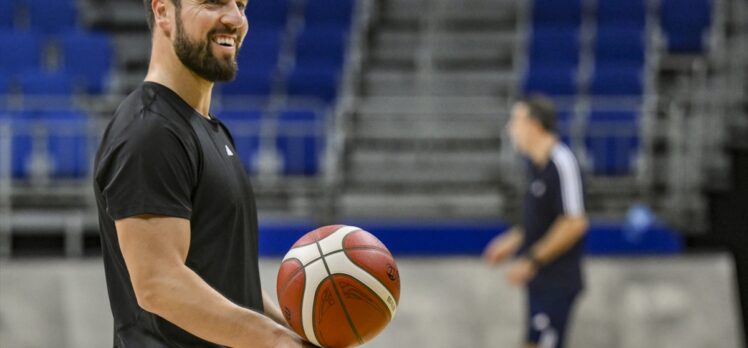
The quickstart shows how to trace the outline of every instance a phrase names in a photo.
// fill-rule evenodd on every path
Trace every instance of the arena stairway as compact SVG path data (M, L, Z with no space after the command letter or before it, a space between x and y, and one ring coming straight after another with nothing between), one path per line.
M378 3L370 33L360 90L357 95L344 155L344 183L338 205L338 213L347 217L386 216L413 217L454 216L491 217L502 214L508 186L500 173L503 126L508 116L507 101L515 86L514 59L517 30L517 5L511 0L480 0L467 6L456 0L429 1L389 0Z

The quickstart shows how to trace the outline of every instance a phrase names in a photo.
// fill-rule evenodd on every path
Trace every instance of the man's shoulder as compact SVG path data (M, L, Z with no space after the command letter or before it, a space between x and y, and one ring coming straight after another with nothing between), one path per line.
M149 84L142 84L123 100L115 112L110 125L111 130L114 134L134 136L141 134L157 135L164 132L176 133L181 136L191 136L193 132L192 127L187 119L171 103L163 93Z

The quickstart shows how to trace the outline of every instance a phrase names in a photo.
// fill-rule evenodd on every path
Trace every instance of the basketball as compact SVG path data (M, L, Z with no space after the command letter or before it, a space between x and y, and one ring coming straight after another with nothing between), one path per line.
M360 345L370 340L383 330L395 314L399 302L400 288L399 272L393 257L384 244L371 234L357 227L341 225L333 225L318 228L306 234L293 245L282 261L277 278L277 295L284 317L294 331L310 342L323 347L348 347Z

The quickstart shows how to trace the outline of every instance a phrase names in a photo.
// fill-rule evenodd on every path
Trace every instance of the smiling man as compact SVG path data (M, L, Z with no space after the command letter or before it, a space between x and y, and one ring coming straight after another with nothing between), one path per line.
M288 329L278 307L261 289L258 265L258 229L254 195L229 133L222 123L209 114L212 88L215 82L233 80L237 70L236 57L249 27L244 12L247 0L144 0L148 21L152 34L152 51L149 70L144 82L123 101L106 129L96 156L94 186L97 201L104 262L111 307L114 319L114 347L301 347L306 344Z

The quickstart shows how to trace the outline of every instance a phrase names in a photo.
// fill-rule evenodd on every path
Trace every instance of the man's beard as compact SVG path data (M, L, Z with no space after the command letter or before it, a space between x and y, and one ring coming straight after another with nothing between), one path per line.
M233 57L221 58L216 57L211 50L212 36L219 31L215 29L210 31L204 41L191 41L186 35L181 18L176 17L176 38L174 44L174 48L178 57L183 64L195 73L204 79L211 82L222 81L232 81L235 77L238 67L236 60L240 49L238 40L235 44L235 53Z

